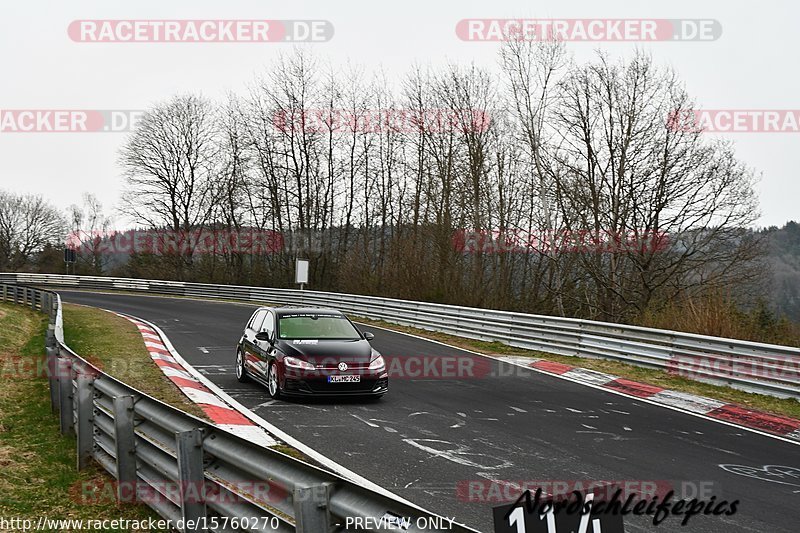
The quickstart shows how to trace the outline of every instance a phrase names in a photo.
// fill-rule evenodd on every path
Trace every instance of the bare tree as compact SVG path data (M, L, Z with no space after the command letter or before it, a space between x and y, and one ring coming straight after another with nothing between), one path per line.
M127 142L120 159L129 183L125 209L140 224L186 232L198 228L255 229L283 234L291 246L279 253L256 256L224 254L197 265L178 264L174 276L184 275L188 266L201 278L288 285L296 253L311 257L314 287L630 322L662 305L735 284L753 288L759 249L748 230L757 216L752 171L738 162L731 147L694 132L670 129L668 117L694 106L674 72L658 67L643 53L615 63L602 56L586 65L569 60L562 43L509 40L500 51L500 74L476 67L414 68L396 94L385 76L367 76L359 68L334 69L302 49L284 55L240 98L233 96L219 109L200 97L182 95L154 108ZM516 255L499 248L462 253L453 246L454 231L462 229L533 236L534 249ZM375 117L390 117L394 111L413 118L399 129ZM568 234L574 247L556 238Z
M215 118L212 104L204 98L192 95L182 95L157 105L143 116L137 128L131 135L121 150L119 159L127 181L122 211L149 228L167 228L171 232L162 244L169 250L176 250L175 275L182 278L185 268L191 265L195 247L192 232L209 222L213 212L218 192L215 186L219 173L217 122Z
M84 193L82 206L73 204L70 208L71 237L80 244L80 249L78 255L78 261L94 275L101 275L108 264L110 258L104 251L103 247L109 236L108 231L111 224L111 218L104 213L102 204L94 194Z
M628 240L631 235L668 235L669 245L622 246L613 253L588 252L581 256L579 276L573 283L582 289L572 297L584 314L610 320L623 320L660 301L668 301L694 288L708 288L746 280L755 250L742 241L745 231L757 218L752 172L736 161L730 148L706 139L698 132L673 131L666 120L675 110L692 109L692 103L672 70L657 68L649 57L638 53L631 59L613 65L602 55L596 63L574 68L563 84L557 124L561 137L558 149L557 195L564 226L573 233L586 229L593 235L610 235L612 240Z
M500 55L501 66L506 77L508 109L498 115L504 119L507 115L515 127L515 140L520 148L521 173L516 177L523 182L516 185L525 192L523 212L519 213L515 230L525 235L550 235L559 227L558 214L555 204L555 169L552 160L553 140L558 137L554 129L553 114L558 104L558 83L569 67L563 41L541 41L511 38L504 42ZM528 295L529 304L537 305L542 297L553 296L557 313L565 315L563 298L565 279L562 273L563 257L542 246L538 251L525 256L524 273L519 280L520 292Z
M29 265L34 255L48 245L63 244L66 234L66 222L58 209L46 202L40 195L18 195L0 190L0 261L2 269L14 271Z

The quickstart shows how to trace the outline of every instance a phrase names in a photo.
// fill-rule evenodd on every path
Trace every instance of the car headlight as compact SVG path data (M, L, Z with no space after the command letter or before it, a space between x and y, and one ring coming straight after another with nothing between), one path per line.
M368 368L371 370L377 370L379 371L385 369L385 362L382 356L378 352L373 350L372 354L372 358Z
M292 357L285 357L283 360L284 365L290 368L294 368L308 370L315 370L315 367L311 364L305 361Z

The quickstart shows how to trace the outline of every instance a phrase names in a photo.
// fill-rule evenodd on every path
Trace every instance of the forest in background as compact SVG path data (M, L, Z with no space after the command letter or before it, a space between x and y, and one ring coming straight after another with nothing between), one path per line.
M510 41L503 46L495 73L468 64L411 70L396 90L378 73L335 69L300 49L280 58L249 87L219 103L195 94L178 94L150 108L120 150L119 163L127 186L118 214L161 239L172 253L121 253L113 248L112 217L92 196L63 214L38 197L0 194L0 258L3 270L63 272L63 235L83 235L76 273L284 287L292 285L295 257L311 260L310 288L630 323L772 342L798 343L794 321L799 321L800 232L796 224L753 231L758 214L754 172L736 158L733 145L690 127L672 124L670 118L696 107L676 73L640 53L614 63L603 55L584 65L574 62L561 43ZM186 237L203 232L214 235L278 235L282 246L245 250L234 247L209 249ZM464 235L480 236L465 248ZM561 236L558 246L544 236Z

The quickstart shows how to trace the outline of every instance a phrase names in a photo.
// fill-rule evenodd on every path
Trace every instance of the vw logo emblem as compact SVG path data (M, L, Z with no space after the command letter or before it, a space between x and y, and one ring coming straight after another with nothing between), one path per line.
M348 369L348 365L344 362L340 362L338 365L339 372L340 371L345 371Z

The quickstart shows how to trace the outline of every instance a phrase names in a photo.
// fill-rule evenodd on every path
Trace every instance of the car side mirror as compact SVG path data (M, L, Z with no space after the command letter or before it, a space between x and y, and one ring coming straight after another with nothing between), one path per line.
M363 334L365 339L368 341L372 341L373 340L375 336L373 333L369 332L364 332Z
M257 341L268 342L272 343L272 337L270 333L266 331L262 331L262 332L257 333L255 337Z

